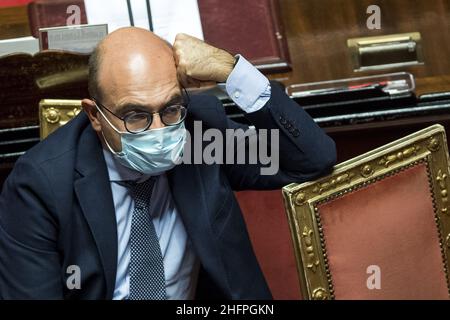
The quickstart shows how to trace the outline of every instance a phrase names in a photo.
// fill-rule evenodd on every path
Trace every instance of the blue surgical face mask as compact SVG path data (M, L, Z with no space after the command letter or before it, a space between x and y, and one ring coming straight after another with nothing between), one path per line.
M121 132L112 124L97 106L98 110L109 124L121 136L122 152L117 152L112 149L102 132L105 143L110 151L114 154L117 160L123 165L134 170L145 174L154 175L158 175L173 168L175 166L180 163L183 155L183 151L186 139L186 130L183 122L177 125L148 130L141 133L134 134L127 132Z

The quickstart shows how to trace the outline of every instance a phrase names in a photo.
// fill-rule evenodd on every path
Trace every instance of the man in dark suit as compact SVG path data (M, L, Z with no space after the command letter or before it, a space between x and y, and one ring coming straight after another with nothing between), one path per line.
M335 144L304 111L288 97L278 83L269 81L241 56L235 56L186 35L178 35L173 48L150 32L135 28L125 28L110 34L98 47L91 57L89 86L91 98L83 100L84 112L33 148L18 160L3 188L0 198L0 299L190 299L204 295L234 299L270 299L271 295L253 252L244 221L233 191L247 189L277 189L289 183L306 181L328 173L335 162ZM279 140L270 140L270 151L279 153L279 170L269 175L262 174L262 163L176 163L185 152L186 132L193 134L196 121L201 121L203 129L213 128L226 135L227 130L249 128L228 119L219 100L209 95L191 95L188 101L180 85L211 81L218 82L242 110L256 129L257 139L261 128L279 132ZM249 143L245 142L245 151L250 153ZM193 158L198 150L192 146Z

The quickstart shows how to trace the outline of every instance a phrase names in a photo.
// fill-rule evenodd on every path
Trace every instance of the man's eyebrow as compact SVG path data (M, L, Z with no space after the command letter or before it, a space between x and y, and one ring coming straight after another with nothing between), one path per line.
M131 111L141 111L148 112L148 105L146 105L138 103L126 103L118 106L116 112L120 114L124 114ZM177 93L172 96L169 100L163 107L168 106L179 103L184 103L185 101L183 98L181 94Z
M123 114L127 113L131 111L141 111L148 112L148 107L142 104L134 103L126 103L122 105L119 105L116 112L119 114Z
M165 105L166 106L172 105L178 103L184 103L186 102L182 94L177 93L173 95Z

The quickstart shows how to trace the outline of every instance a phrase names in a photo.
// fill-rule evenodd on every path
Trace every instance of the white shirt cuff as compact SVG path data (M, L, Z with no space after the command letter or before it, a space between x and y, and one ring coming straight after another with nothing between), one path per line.
M271 94L271 89L269 81L262 73L242 56L240 55L236 55L239 59L233 70L230 74L225 84L223 83L218 84L219 88L227 92L230 98L244 111L248 113L254 112L262 108L270 98Z

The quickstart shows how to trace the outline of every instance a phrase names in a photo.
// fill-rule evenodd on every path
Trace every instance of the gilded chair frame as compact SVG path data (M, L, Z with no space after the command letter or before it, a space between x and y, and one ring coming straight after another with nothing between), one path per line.
M318 300L335 298L332 277L328 264L326 244L318 210L320 204L339 197L421 163L426 163L429 182L434 208L436 226L438 230L443 266L447 281L447 288L450 288L449 276L450 234L450 220L449 195L450 183L449 160L446 136L444 128L440 125L434 125L340 164L336 165L331 174L316 181L299 184L293 183L283 188L283 196L292 236L301 290L304 299Z
M76 116L82 109L81 100L74 100L52 99L42 99L39 104L39 113L40 135L41 140L46 138L49 134L65 124Z

